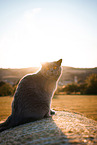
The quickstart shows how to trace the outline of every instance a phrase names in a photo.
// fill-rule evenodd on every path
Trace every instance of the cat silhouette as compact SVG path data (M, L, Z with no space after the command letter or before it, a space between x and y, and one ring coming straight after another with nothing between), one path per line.
M12 112L11 114L4 123L0 124L0 132L2 132L2 131L19 125L33 121L39 120L45 117L50 117L55 112L50 109L51 105L51 100L57 87L57 83L61 75L62 70L61 67L62 59L61 59L57 61L44 63L41 68L37 73L33 74L29 74L23 77L20 81L15 92L14 97L12 104Z

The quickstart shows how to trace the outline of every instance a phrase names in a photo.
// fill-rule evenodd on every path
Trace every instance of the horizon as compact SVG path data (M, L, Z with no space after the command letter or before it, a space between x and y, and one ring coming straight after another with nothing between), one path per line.
M8 68L0 67L0 69L23 69L36 68L41 68L41 64L40 66L36 66L28 67L14 68ZM62 65L62 67L72 68L79 69L93 69L97 68L97 67L78 67L66 66Z
M41 62L46 62L55 61L61 58L63 59L62 66L68 66L76 68L93 68L97 67L97 0L62 0L58 1L52 0L47 1L41 0L40 1L36 0L30 0L26 1L20 0L15 1L9 0L10 1L4 0L6 1L0 1L0 59L0 68L20 68L39 67Z

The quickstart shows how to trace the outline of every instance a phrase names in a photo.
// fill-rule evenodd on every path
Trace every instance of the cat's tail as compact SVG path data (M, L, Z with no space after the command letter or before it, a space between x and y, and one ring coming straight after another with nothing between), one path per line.
M6 121L0 124L0 132L1 132L12 127L12 116L9 116Z

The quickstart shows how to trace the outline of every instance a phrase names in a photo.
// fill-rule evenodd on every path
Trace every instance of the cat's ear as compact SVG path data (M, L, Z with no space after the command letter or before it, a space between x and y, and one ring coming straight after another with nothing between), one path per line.
M61 65L62 61L62 59L61 59L56 62L58 63L56 64Z

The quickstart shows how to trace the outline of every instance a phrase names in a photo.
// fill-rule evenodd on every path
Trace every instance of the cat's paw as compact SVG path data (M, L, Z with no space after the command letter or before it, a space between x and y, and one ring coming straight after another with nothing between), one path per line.
M53 115L55 114L55 111L54 110L50 110L50 114Z
M55 111L54 110L50 110L44 117L44 118L53 117L51 116L55 114Z

